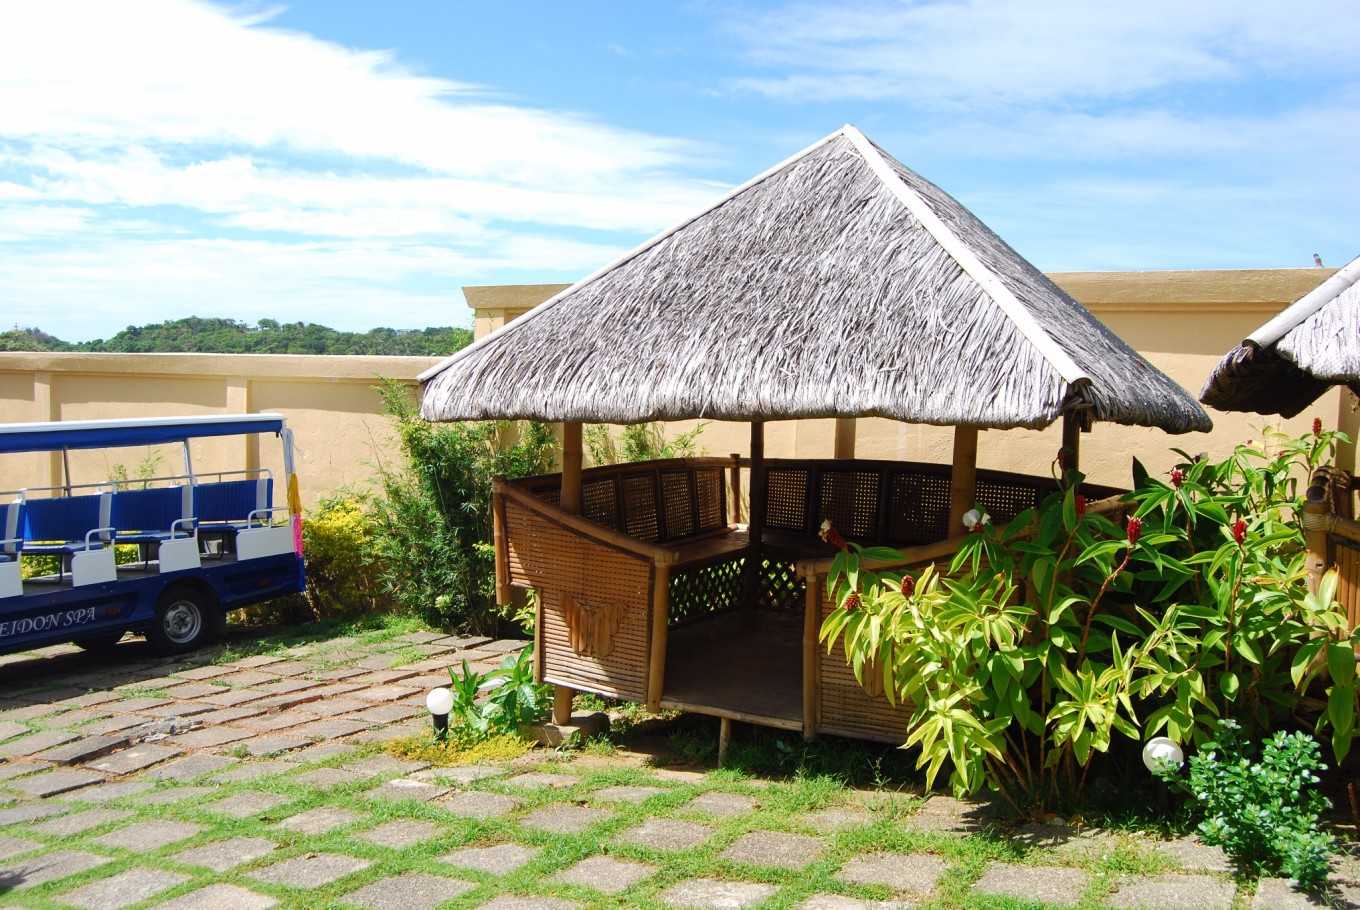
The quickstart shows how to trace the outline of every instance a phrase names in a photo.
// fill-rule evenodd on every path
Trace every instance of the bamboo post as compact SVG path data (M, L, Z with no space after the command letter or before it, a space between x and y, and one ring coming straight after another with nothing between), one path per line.
M751 424L750 451L751 463L748 524L749 528L749 543L743 581L744 605L749 608L754 608L760 591L760 578L763 566L762 551L762 539L765 522L767 491L764 451L764 422L754 420Z
M803 647L803 737L808 742L816 738L819 712L818 643L818 634L820 622L820 597L819 586L820 576L812 575L806 578L806 590Z
M498 607L511 604L512 595L508 557L508 542L505 529L505 504L503 496L498 493L493 493L493 539L495 563L496 597Z
M723 767L726 763L730 744L732 720L728 717L724 716L720 718L719 740L718 745L718 766Z
M582 429L581 422L563 422L562 427L562 469L559 503L562 510L572 514L580 514L582 507L582 468L583 464ZM574 692L569 686L554 686L553 723L564 724L570 722Z
M975 506L976 498L976 465L978 428L970 426L955 426L951 478L951 505L947 537L953 537L963 533L962 522L964 514Z
M733 524L741 522L741 469L739 453L732 453L730 457L732 463L730 469L730 502L731 520Z
M1080 452L1080 419L1072 413L1064 413L1062 423L1062 438L1061 447L1064 454L1064 473L1079 470Z
M1328 547L1327 521L1331 511L1331 494L1325 472L1320 471L1315 474L1307 491L1301 520L1307 551L1305 563L1309 578L1310 589L1316 591L1328 567L1329 560Z
M658 564L655 568L653 579L651 632L649 666L647 689L647 704L649 711L655 713L659 711L664 688L669 612L669 583L670 569L668 565Z
M855 418L838 417L835 421L834 446L834 458L838 460L850 460L855 458L857 422Z

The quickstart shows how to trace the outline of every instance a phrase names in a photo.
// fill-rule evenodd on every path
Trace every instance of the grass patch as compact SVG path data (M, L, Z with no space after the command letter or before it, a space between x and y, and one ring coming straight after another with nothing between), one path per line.
M509 761L527 753L534 747L534 743L516 734L501 734L474 742L462 742L452 739L444 743L434 742L422 735L398 739L387 743L386 748L389 753L400 758L424 762L441 767Z

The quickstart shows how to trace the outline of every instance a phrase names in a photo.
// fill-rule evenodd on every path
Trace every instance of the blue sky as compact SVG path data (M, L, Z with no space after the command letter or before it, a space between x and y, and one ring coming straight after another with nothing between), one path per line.
M129 324L193 315L316 321L344 328L467 323L462 284L574 280L845 122L853 122L894 155L962 200L1042 269L1309 266L1314 251L1335 266L1360 252L1357 159L1360 131L1360 23L1351 0L1147 2L1119 5L1073 0L795 3L644 3L298 2L276 7L155 0L120 4L47 2L9 8L0 27L0 302L6 323L38 326L72 340L106 336Z

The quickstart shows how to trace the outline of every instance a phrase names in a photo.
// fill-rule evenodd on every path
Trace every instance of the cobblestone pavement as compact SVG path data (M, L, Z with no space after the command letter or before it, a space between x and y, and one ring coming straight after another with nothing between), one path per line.
M423 695L464 660L485 671L525 643L414 632L377 642L353 635L245 657L219 649L171 660L154 658L137 642L101 663L63 648L0 659L0 906L44 908L372 908L378 910L586 908L867 908L956 907L1308 908L1325 906L1275 879L1237 888L1222 853L1194 841L1140 842L1110 833L1037 825L995 834L982 807L943 797L928 799L744 779L738 775L652 768L625 756L531 754L505 764L436 769L387 754L381 742L427 729ZM1344 878L1333 897L1342 902L1359 892Z

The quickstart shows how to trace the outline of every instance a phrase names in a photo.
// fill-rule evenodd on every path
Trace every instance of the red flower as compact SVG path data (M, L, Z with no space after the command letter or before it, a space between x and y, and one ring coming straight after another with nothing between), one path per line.
M1074 502L1076 514L1079 518L1084 516L1086 512L1087 502L1085 496L1077 493L1074 498Z
M861 600L858 592L851 592L843 602L842 607L847 611L854 611L860 606Z
M899 589L902 596L909 597L914 593L915 585L915 579L909 575L904 575L901 580Z
M1141 535L1142 525L1141 519L1134 517L1130 517L1127 522L1126 529L1126 533L1128 542L1131 546L1137 543Z
M821 530L819 536L827 543L839 549L844 550L847 546L846 542L833 526L829 520L824 520L821 526Z
M1247 528L1247 524L1244 519L1238 518L1232 525L1233 538L1239 547L1243 545L1245 540Z
M1170 479L1173 486L1178 489L1182 486L1185 477L1183 469L1175 468L1170 473Z
M1322 432L1322 423L1321 419L1315 417L1312 426L1313 436L1320 436Z

